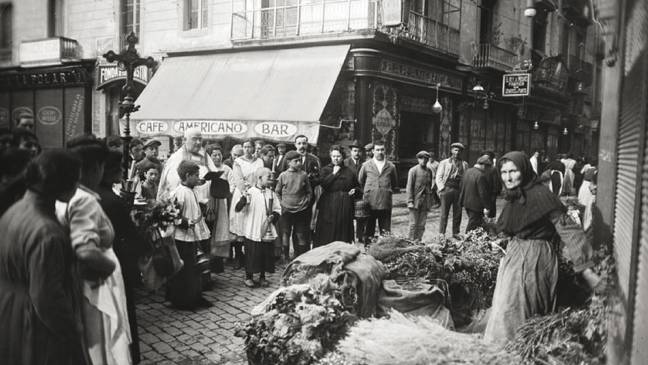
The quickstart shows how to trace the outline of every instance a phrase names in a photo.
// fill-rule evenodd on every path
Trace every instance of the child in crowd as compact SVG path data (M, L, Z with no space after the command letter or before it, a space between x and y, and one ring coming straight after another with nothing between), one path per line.
M277 194L272 191L270 178L271 170L264 167L257 169L254 174L255 185L249 188L246 195L241 198L235 207L236 212L242 212L244 225L243 230L245 239L244 244L246 255L246 278L244 284L249 287L254 287L258 284L253 280L253 274L260 273L258 285L265 288L270 285L264 274L274 272L274 241L277 237L277 231L273 223L278 221L281 208Z
M176 170L182 182L170 193L170 199L179 205L181 220L174 233L176 245L184 265L178 273L169 279L167 287L167 299L178 309L191 309L207 304L201 295L203 285L201 275L201 271L197 264L197 252L200 244L204 244L210 237L210 232L202 214L200 206L194 188L203 183L199 178L199 165L192 161L185 160L180 163Z
M160 174L159 167L155 164L151 162L148 162L141 166L142 173L144 177L144 181L141 185L141 197L147 200L155 200L157 196L159 179Z
M280 224L282 232L282 239L284 259L289 261L289 253L291 233L294 231L293 240L293 246L296 257L309 250L308 241L310 226L310 214L312 191L308 176L301 168L302 164L302 157L297 151L291 151L286 154L285 158L288 165L288 169L280 174L277 180L275 191L280 199L281 207L281 213Z

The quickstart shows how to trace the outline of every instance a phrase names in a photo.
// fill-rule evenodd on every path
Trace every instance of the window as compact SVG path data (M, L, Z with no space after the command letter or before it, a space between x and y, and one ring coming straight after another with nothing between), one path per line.
M495 4L496 0L484 0L480 9L480 43L485 43L496 44L498 43L496 39L494 39L498 37L494 34L494 12Z
M48 0L48 37L54 37L63 36L63 19L64 9L63 0Z
M132 32L139 37L140 25L140 0L122 0L121 5L121 25L120 36L125 40L126 36Z
M12 44L12 23L13 17L11 4L0 4L0 49L5 50L3 49L11 50Z
M184 30L189 30L196 29L207 28L207 0L184 0Z

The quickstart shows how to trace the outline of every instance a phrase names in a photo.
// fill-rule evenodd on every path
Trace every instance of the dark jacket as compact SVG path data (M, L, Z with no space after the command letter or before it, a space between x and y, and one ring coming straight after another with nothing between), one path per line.
M488 185L485 173L481 170L475 167L470 167L465 173L462 180L459 201L464 208L468 210L480 212L484 209L492 210L493 201L491 192Z
M344 165L348 167L356 176L357 177L363 162L360 158L357 164L351 157L344 159Z
M406 190L407 204L411 203L414 205L414 209L418 209L429 210L432 204L432 184L434 180L431 170L426 167L422 167L418 164L409 169Z
M371 159L363 163L358 175L358 180L363 190L364 199L369 205L370 209L375 210L392 210L392 192L398 192L398 180L396 168L393 163L386 161L382 172L379 172L374 160Z

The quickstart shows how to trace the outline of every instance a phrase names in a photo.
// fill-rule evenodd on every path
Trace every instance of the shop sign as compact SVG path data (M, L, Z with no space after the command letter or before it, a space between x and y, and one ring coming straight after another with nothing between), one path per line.
M462 90L462 82L461 77L454 75L414 66L386 59L382 59L380 63L380 71L386 74L392 75L427 85L435 85L439 82L443 88L448 88L458 90Z
M33 116L33 112L31 108L23 106L14 108L12 114L12 120L17 121L19 116L24 113Z
M530 92L531 77L531 73L512 73L503 75L502 97L511 97L528 96Z
M386 135L395 127L396 123L395 119L392 116L386 109L381 109L383 110L379 111L373 119L375 127L383 136Z
M118 80L125 80L127 75L126 69L122 69L115 65L99 65L97 74L98 76L97 84L97 88L100 88L106 84ZM150 74L149 68L145 65L141 65L134 69L133 75L133 79L145 85L149 82Z
M393 26L400 25L402 21L401 17L402 11L402 0L381 0L382 8L382 22L384 26Z
M52 106L45 106L38 110L37 118L40 123L44 125L54 125L60 122L62 118L62 114L60 109L56 107Z
M85 83L87 79L87 75L86 71L80 68L56 71L30 72L24 72L0 76L0 88L16 89L20 89L36 87L69 86Z
M137 131L141 134L147 135L152 134L165 134L168 130L168 123L163 121L147 120L138 122L135 127Z
M236 121L179 121L174 124L174 131L179 134L184 134L185 130L192 128L199 128L202 134L209 135L239 135L247 132L248 128L244 122Z
M290 137L297 133L297 127L293 124L282 122L262 122L255 125L254 129L256 133L265 137L276 138L285 138Z

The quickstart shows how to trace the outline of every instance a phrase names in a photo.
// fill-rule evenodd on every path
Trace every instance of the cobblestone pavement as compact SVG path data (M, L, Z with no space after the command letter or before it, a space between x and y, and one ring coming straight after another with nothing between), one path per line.
M191 311L181 311L170 308L164 298L163 291L154 294L139 292L137 299L137 311L142 359L142 364L170 364L193 365L222 364L247 364L242 339L234 336L235 323L243 323L249 319L250 310L264 299L279 286L279 279L284 267L277 266L276 273L268 276L271 286L267 288L248 288L243 285L244 270L234 270L226 264L225 273L217 275L215 285L211 290L202 294L212 303L212 307ZM398 235L408 235L408 214L403 193L394 196L394 208L392 218L392 230ZM439 212L436 208L428 216L424 241L437 235ZM467 219L464 211L462 222L461 231L465 230ZM451 233L451 221L446 231ZM501 200L498 205L498 212L501 208Z

